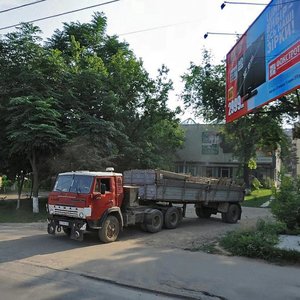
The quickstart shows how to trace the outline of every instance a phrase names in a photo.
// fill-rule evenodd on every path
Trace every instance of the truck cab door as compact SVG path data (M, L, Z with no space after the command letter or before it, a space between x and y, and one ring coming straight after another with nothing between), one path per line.
M113 207L115 200L114 202L113 178L104 178L100 177L102 178L96 178L93 194L93 204L92 202L93 210L96 215L93 216L96 218L100 218L105 211L109 208Z

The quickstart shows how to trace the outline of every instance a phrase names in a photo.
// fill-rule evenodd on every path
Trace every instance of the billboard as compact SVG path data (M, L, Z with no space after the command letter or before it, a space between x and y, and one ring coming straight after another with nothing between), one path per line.
M226 122L231 122L261 106L286 94L300 87L300 1L282 0L273 0L269 4L227 55L226 60Z

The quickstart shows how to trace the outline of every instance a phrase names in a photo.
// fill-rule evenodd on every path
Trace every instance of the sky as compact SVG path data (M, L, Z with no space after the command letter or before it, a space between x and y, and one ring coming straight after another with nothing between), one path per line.
M169 75L174 83L174 91L170 94L169 107L173 109L178 105L183 107L178 96L181 92L183 87L181 77L188 69L191 61L197 64L201 64L201 55L203 48L209 49L214 57L214 63L219 63L235 44L236 35L209 34L205 40L203 35L207 32L218 33L235 33L240 34L244 33L260 14L265 6L257 5L249 5L227 4L222 11L220 7L223 1L215 0L121 0L106 5L34 23L42 29L44 39L50 37L56 28L61 30L64 22L90 22L95 11L103 11L107 18L107 35L119 35L120 40L125 40L138 58L143 60L145 69L150 73L151 77L156 77L158 69L164 64L170 69ZM45 0L37 4L6 12L1 11L25 4L34 2L39 0L0 0L0 24L0 28L44 17L103 3L110 0L86 0L82 1L68 0ZM180 118L183 120L194 117L190 111L186 111ZM248 0L245 2L268 3L268 0ZM4 30L0 30L1 35L15 30L11 28Z

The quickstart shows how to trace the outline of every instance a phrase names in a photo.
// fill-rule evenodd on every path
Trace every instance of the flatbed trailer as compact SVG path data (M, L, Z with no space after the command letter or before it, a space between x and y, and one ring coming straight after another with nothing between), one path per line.
M221 213L223 221L231 223L236 223L241 217L241 208L240 204L244 199L244 188L227 178L217 178L196 177L185 174L181 174L160 170L129 170L124 172L123 176L125 185L137 186L139 190L138 195L142 203L152 204L157 203L165 203L170 206L174 204L183 204L183 216L185 216L186 204L194 204L196 213L200 217L204 217L208 218L212 214Z

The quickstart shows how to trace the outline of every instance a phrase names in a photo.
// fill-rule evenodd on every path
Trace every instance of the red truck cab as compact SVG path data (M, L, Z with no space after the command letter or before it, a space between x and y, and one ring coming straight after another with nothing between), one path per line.
M60 173L57 178L53 190L49 195L47 209L48 207L48 233L53 234L62 230L72 238L82 240L84 231L89 230L98 230L100 239L105 242L110 242L115 240L123 226L123 218L120 210L123 199L123 185L122 174L111 171L105 172L99 172L81 171Z

